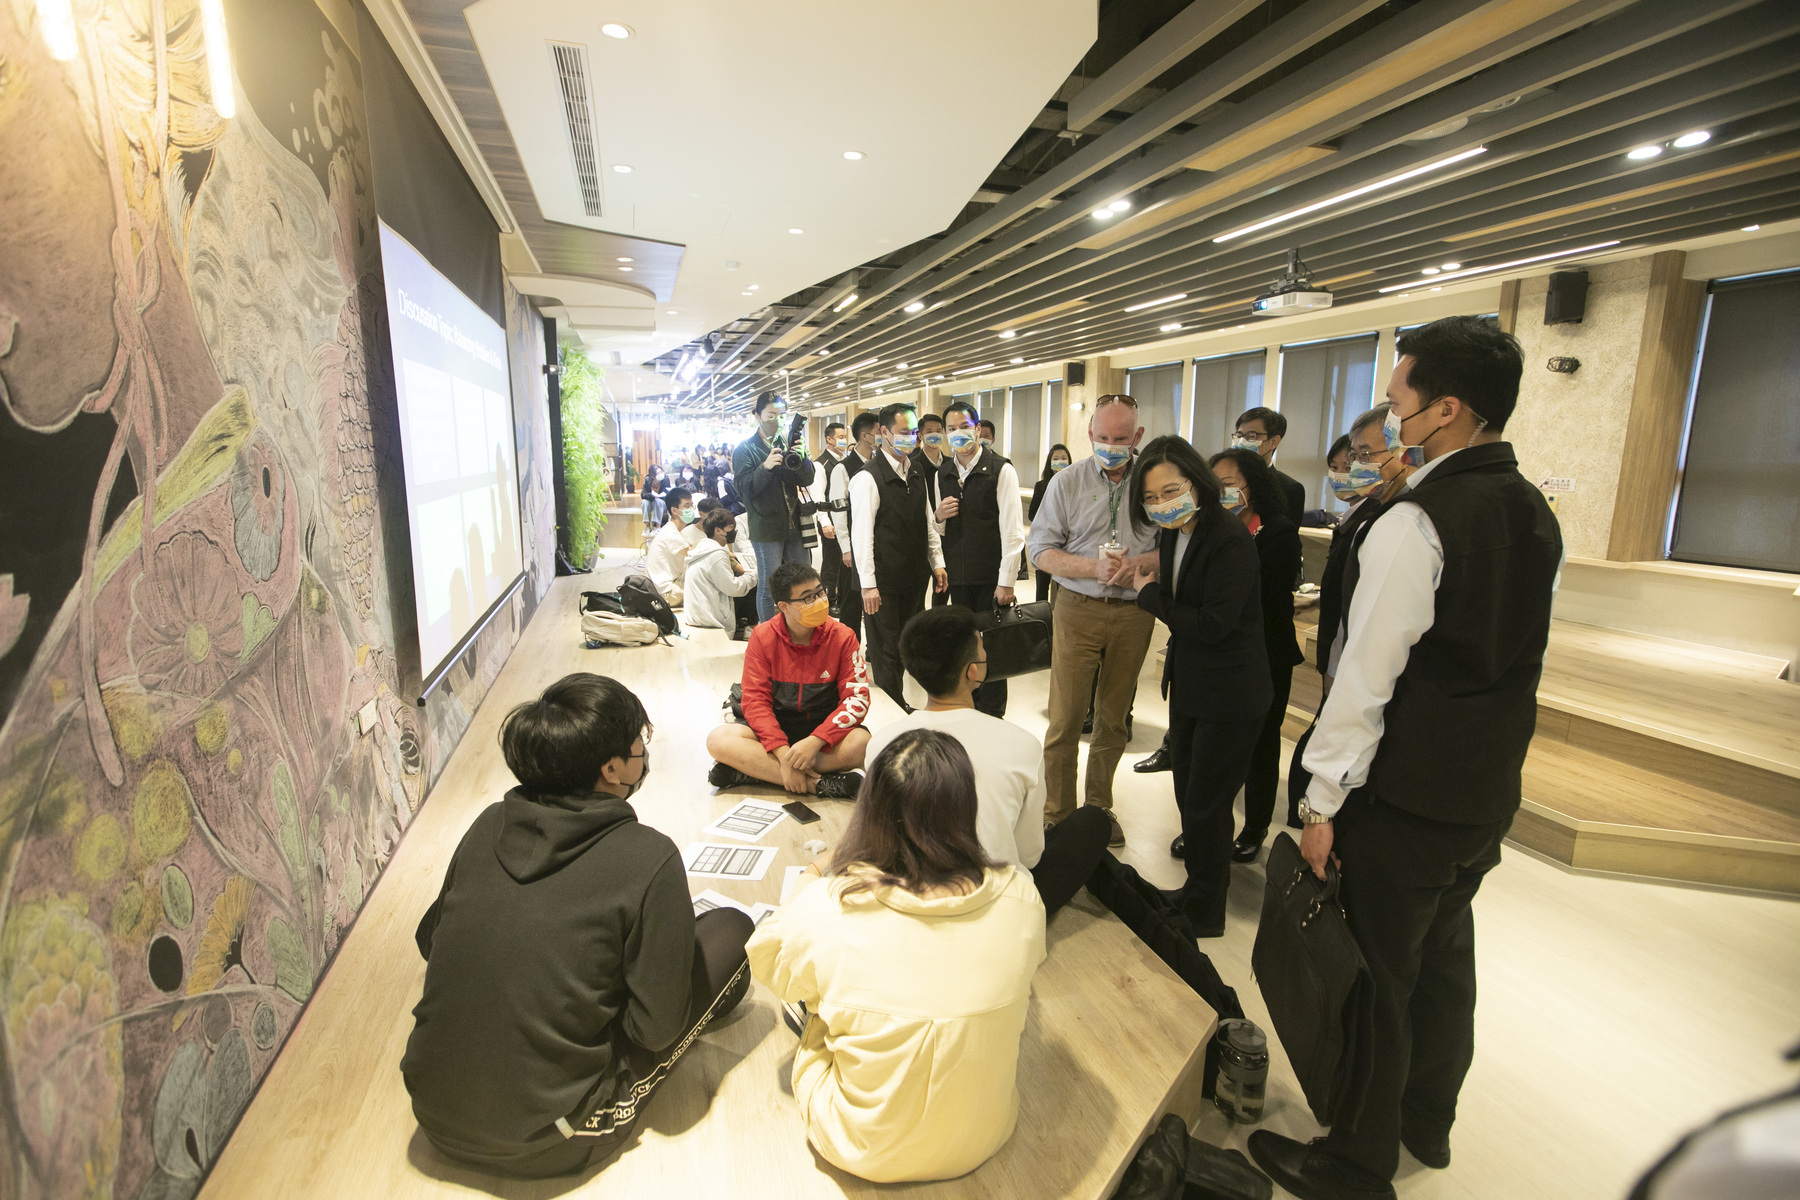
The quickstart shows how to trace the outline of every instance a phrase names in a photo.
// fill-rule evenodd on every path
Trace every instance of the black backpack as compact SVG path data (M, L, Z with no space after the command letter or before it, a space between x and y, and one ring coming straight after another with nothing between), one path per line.
M654 622L663 637L679 633L679 621L652 581L646 574L629 575L621 584L618 593L627 615L643 617Z

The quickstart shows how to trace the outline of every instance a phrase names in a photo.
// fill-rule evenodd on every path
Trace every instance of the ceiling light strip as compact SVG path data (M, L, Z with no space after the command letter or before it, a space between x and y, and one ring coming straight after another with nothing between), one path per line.
M1221 243L1280 224L1475 157L1486 152L1486 147L1477 147L1449 156L1332 196L1314 203L1220 235L1213 239L1213 243Z
M1187 299L1188 293L1180 293L1126 307L1122 311L1126 313L1131 313Z
M1619 245L1620 241L1615 239L1568 250L1527 257L1494 265L1441 274L1428 281L1415 280L1378 289L1378 294L1382 294L1417 289L1432 285L1439 285L1446 281L1470 277L1555 259L1573 256Z

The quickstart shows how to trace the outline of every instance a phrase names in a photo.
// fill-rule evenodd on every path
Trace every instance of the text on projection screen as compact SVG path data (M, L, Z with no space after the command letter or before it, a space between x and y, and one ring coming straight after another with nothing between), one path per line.
M504 330L384 222L380 234L402 442L422 674L429 678L453 648L522 573L515 446Z

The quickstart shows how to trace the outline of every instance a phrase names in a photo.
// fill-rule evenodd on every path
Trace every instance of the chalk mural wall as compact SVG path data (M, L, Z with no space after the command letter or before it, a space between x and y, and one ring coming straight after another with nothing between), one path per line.
M32 0L0 0L0 653L0 1196L178 1198L193 1196L552 574L541 363L514 359L529 580L427 723L399 690L382 518L402 502L356 39L310 0L230 0L237 115L225 120L213 106L195 0L77 0L74 57L54 58ZM542 345L534 313L508 296L514 352Z

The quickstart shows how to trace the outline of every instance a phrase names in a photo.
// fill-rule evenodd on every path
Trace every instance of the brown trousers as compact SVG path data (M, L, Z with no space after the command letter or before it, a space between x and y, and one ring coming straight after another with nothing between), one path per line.
M1094 720L1086 779L1085 803L1111 810L1113 776L1128 740L1125 722L1156 619L1133 603L1105 603L1061 587L1055 589L1049 717L1045 740L1046 819L1058 823L1075 810L1079 741L1090 698L1093 694Z

